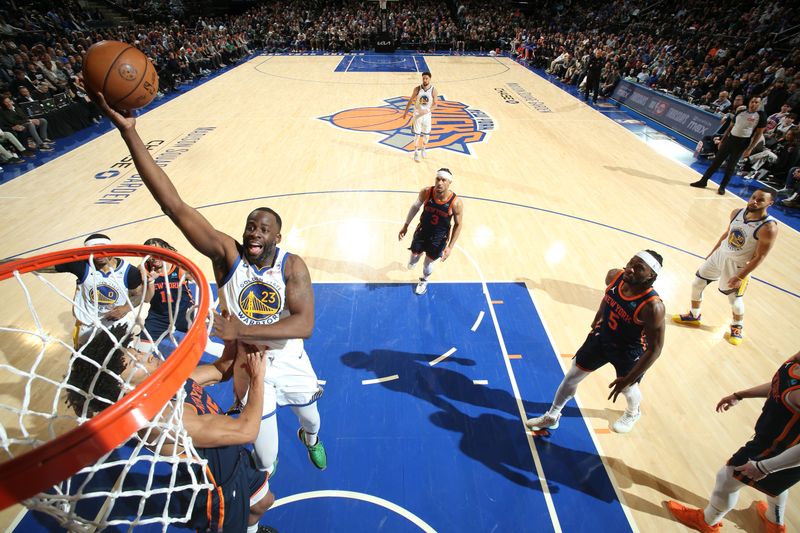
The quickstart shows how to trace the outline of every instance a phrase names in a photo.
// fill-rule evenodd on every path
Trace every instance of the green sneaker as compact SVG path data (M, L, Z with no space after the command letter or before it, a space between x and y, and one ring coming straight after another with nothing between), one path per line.
M327 465L327 456L322 441L318 438L316 444L312 445L306 444L304 429L301 427L298 431L298 436L301 441L306 447L308 451L308 456L313 465L320 470L326 469Z

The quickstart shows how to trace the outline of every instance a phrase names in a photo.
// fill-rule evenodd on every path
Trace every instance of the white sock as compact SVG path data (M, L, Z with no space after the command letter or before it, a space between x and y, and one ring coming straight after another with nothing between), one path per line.
M627 401L627 407L624 413L634 416L640 414L640 404L642 396L638 383L634 383L622 391L622 393L625 397Z
M247 533L257 533L259 525L258 522L254 524L247 527Z
M786 502L788 498L788 491L784 491L776 497L767 496L768 510L767 508L766 516L769 521L779 525L784 524L784 519Z
M695 318L697 318L700 316L701 312L701 311L700 307L694 308L693 306L690 311L691 315Z
M313 434L306 432L305 433L305 441L306 445L311 446L317 444L318 440L318 434L315 433Z

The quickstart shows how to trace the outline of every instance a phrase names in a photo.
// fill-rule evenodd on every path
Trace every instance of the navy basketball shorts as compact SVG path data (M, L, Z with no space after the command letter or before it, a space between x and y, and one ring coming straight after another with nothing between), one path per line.
M430 258L434 260L440 258L447 244L448 234L429 234L418 230L414 234L411 244L410 249L412 253L417 254L424 252Z
M589 372L594 371L609 363L615 368L617 377L623 377L629 373L644 352L640 346L631 347L618 345L611 343L603 342L599 334L592 332L577 352L575 358L576 365L582 370ZM636 382L641 381L641 376Z
M770 496L777 496L800 481L800 467L794 467L769 474L760 480L755 481L735 471L733 476L738 480ZM769 448L769 444L752 440L732 455L726 465L737 467L745 464L751 459L756 461L768 458L760 455Z

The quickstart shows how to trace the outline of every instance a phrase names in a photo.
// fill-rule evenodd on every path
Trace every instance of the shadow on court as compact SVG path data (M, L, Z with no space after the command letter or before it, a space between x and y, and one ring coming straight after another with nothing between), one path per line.
M426 402L440 410L427 417L432 425L461 435L459 448L462 453L519 486L541 491L539 479L534 473L534 466L515 397L507 391L482 385L475 385L471 379L447 366L474 366L476 361L452 356L432 367L428 364L437 355L404 352L378 349L369 353L358 351L343 354L340 359L347 367L368 371L376 377L397 374L401 378L381 383L382 387L394 392L410 395ZM563 447L547 439L536 438L536 446L545 466L547 480L550 492L558 493L561 486L567 486L588 496L608 502L617 500L600 458L595 454ZM536 416L549 408L549 403L522 401L527 416ZM581 417L580 411L573 406L564 409L565 417Z
M660 478L642 470L629 467L621 459L606 457L605 462L614 473L617 485L627 506L652 515L665 517L674 520L665 506L665 501L671 499L695 508L704 508L708 502L708 495L700 496L679 485ZM740 529L744 531L760 531L760 525L754 505L746 509L734 509L726 515L725 520L732 522ZM623 490L634 485L639 485L647 487L663 495L661 500L647 500ZM709 481L713 485L713 475ZM745 486L743 492L748 491Z

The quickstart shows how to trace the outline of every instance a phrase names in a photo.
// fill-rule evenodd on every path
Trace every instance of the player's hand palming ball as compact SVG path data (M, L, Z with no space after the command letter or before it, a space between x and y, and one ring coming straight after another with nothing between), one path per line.
M110 107L120 110L129 110L141 108L151 102L158 92L158 76L152 63L141 51L129 44L116 41L101 41L91 46L85 55L82 68L84 81L88 89L102 93Z

